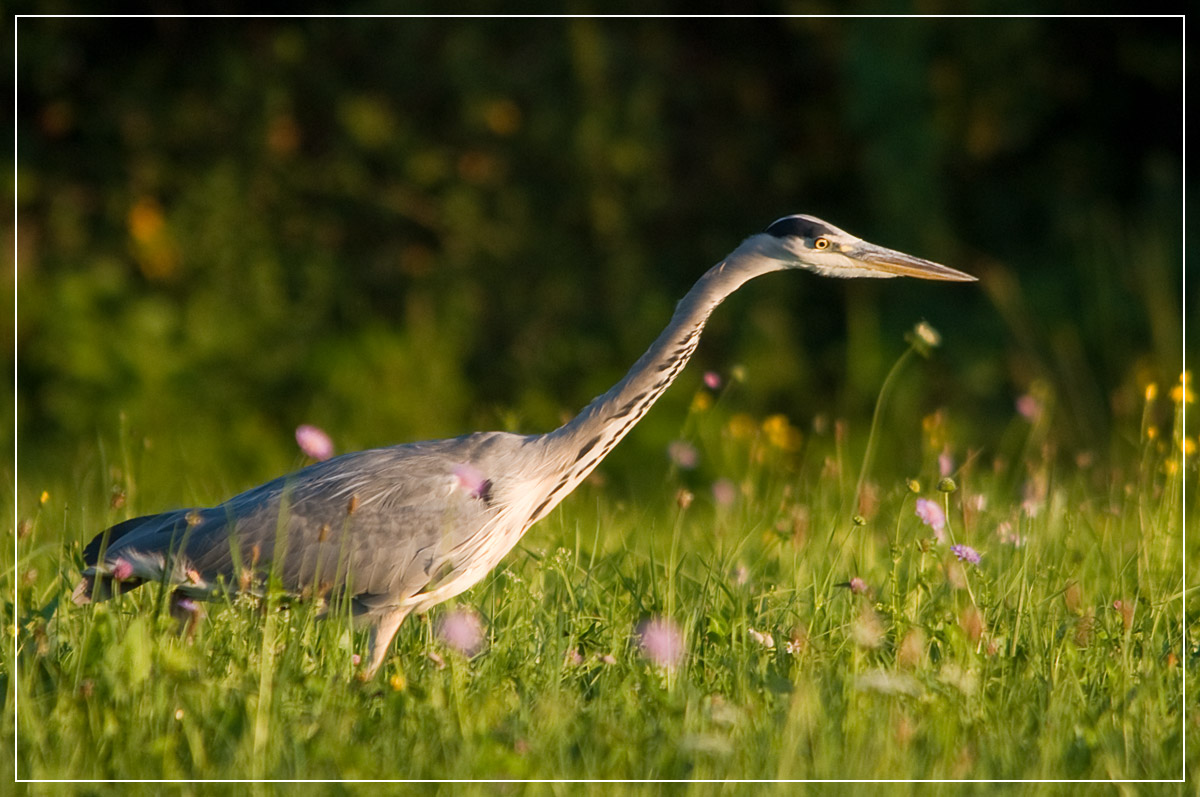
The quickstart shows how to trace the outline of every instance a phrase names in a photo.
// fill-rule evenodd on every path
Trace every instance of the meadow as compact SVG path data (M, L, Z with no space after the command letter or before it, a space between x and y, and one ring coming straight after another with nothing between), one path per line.
M687 784L398 785L398 793L773 793L764 784L708 784L707 779L965 780L891 787L897 793L1077 793L1180 793L1200 777L1196 430L1182 311L1200 300L1183 292L1183 19L1122 17L641 19L53 18L17 19L14 280L0 282L0 302L15 301L15 392L0 404L15 421L16 474L1 497L0 597L15 649L0 660L0 778L31 794L290 792L291 785L208 784L214 779L330 780L309 792L377 792L350 779L683 779ZM960 285L774 274L752 282L714 313L690 367L601 466L474 588L404 624L378 677L360 680L365 632L282 594L217 600L181 629L153 584L105 604L73 605L83 544L112 523L173 508L210 505L307 463L294 438L300 424L322 426L340 452L480 430L548 432L617 381L659 331L696 277L749 234L788 213L813 213L870 241L932 259L980 278ZM178 785L81 782L107 779L206 781ZM777 794L827 790L788 783Z
M313 605L275 594L210 603L200 623L181 629L152 585L107 603L78 608L69 602L82 544L94 530L145 509L134 498L152 485L161 455L133 456L126 438L103 465L122 480L113 494L86 484L20 485L15 571L5 546L4 592L18 596L16 673L5 667L4 745L8 747L16 710L18 774L32 779L1176 779L1183 772L1182 732L1198 722L1195 708L1180 714L1185 666L1198 652L1181 638L1182 480L1196 469L1194 445L1177 434L1191 393L1185 384L1146 387L1142 423L1115 436L1111 450L1067 455L1049 443L1053 406L1027 395L1015 410L1001 448L966 438L944 409L902 420L882 401L878 427L907 423L906 445L920 449L920 470L898 473L886 447L873 447L868 424L818 416L803 427L782 414L757 418L739 410L736 377L715 389L698 385L675 442L633 479L602 470L531 533L482 584L402 627L392 655L371 683L355 678L364 640L342 616L317 621ZM485 639L469 650L443 634L444 619L465 613L481 621ZM31 793L58 793L63 784L42 784ZM200 486L200 496L219 501L215 488Z

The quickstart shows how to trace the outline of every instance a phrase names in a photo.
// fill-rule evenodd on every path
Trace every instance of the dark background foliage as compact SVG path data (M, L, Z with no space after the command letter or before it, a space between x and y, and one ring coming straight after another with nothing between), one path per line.
M947 406L984 450L1012 417L1014 398L1032 390L1055 409L1055 432L1064 451L1106 446L1116 417L1138 412L1143 386L1177 380L1181 359L1182 19L1076 19L474 20L462 19L21 19L18 24L18 430L23 483L66 476L63 465L111 448L122 435L176 450L189 461L219 462L229 490L261 480L295 459L291 430L302 421L322 425L344 449L493 428L543 432L615 381L654 337L694 278L748 235L785 213L811 212L866 238L980 275L977 286L900 281L843 283L790 273L756 281L718 311L684 384L696 387L701 371L746 367L735 405L750 412L785 412L801 427L817 414L864 419L912 323L924 317L947 339L935 358L911 374L892 425L914 425L935 406ZM675 435L691 391L683 385L629 442L624 463Z

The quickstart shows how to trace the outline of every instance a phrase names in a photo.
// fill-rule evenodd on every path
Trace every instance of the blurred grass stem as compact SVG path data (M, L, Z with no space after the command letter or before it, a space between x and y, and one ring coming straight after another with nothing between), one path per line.
M883 412L883 408L889 398L896 379L904 365L910 360L917 350L916 344L910 342L908 347L895 362L882 384L874 409L865 451L859 475L853 497L853 508L856 512L861 499L863 487L872 462Z

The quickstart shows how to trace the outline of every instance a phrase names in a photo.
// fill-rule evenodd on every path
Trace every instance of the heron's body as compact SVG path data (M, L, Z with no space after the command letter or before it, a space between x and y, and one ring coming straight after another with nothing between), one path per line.
M651 407L689 361L712 309L745 282L766 272L799 267L837 276L913 276L962 281L973 278L943 266L873 246L813 217L793 216L776 221L766 232L751 237L700 279L679 304L669 325L619 384L595 400L570 422L549 434L529 436L492 432L344 454L246 491L213 508L173 511L126 521L98 535L84 550L84 577L73 594L77 603L103 599L148 581L164 581L180 596L205 599L224 590L250 589L272 567L286 590L296 594L348 598L355 614L372 627L368 676L378 668L397 627L411 611L421 612L469 588L495 567L526 531L578 485Z

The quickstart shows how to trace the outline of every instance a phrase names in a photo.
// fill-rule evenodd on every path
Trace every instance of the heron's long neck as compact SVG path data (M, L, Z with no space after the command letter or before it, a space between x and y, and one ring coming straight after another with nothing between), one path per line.
M531 522L542 516L583 479L635 425L677 377L693 354L705 325L713 309L748 280L781 267L778 261L740 249L705 273L678 304L670 323L619 383L593 400L576 418L538 440L546 447L545 461L555 466L559 481L551 487L543 505L532 514Z

